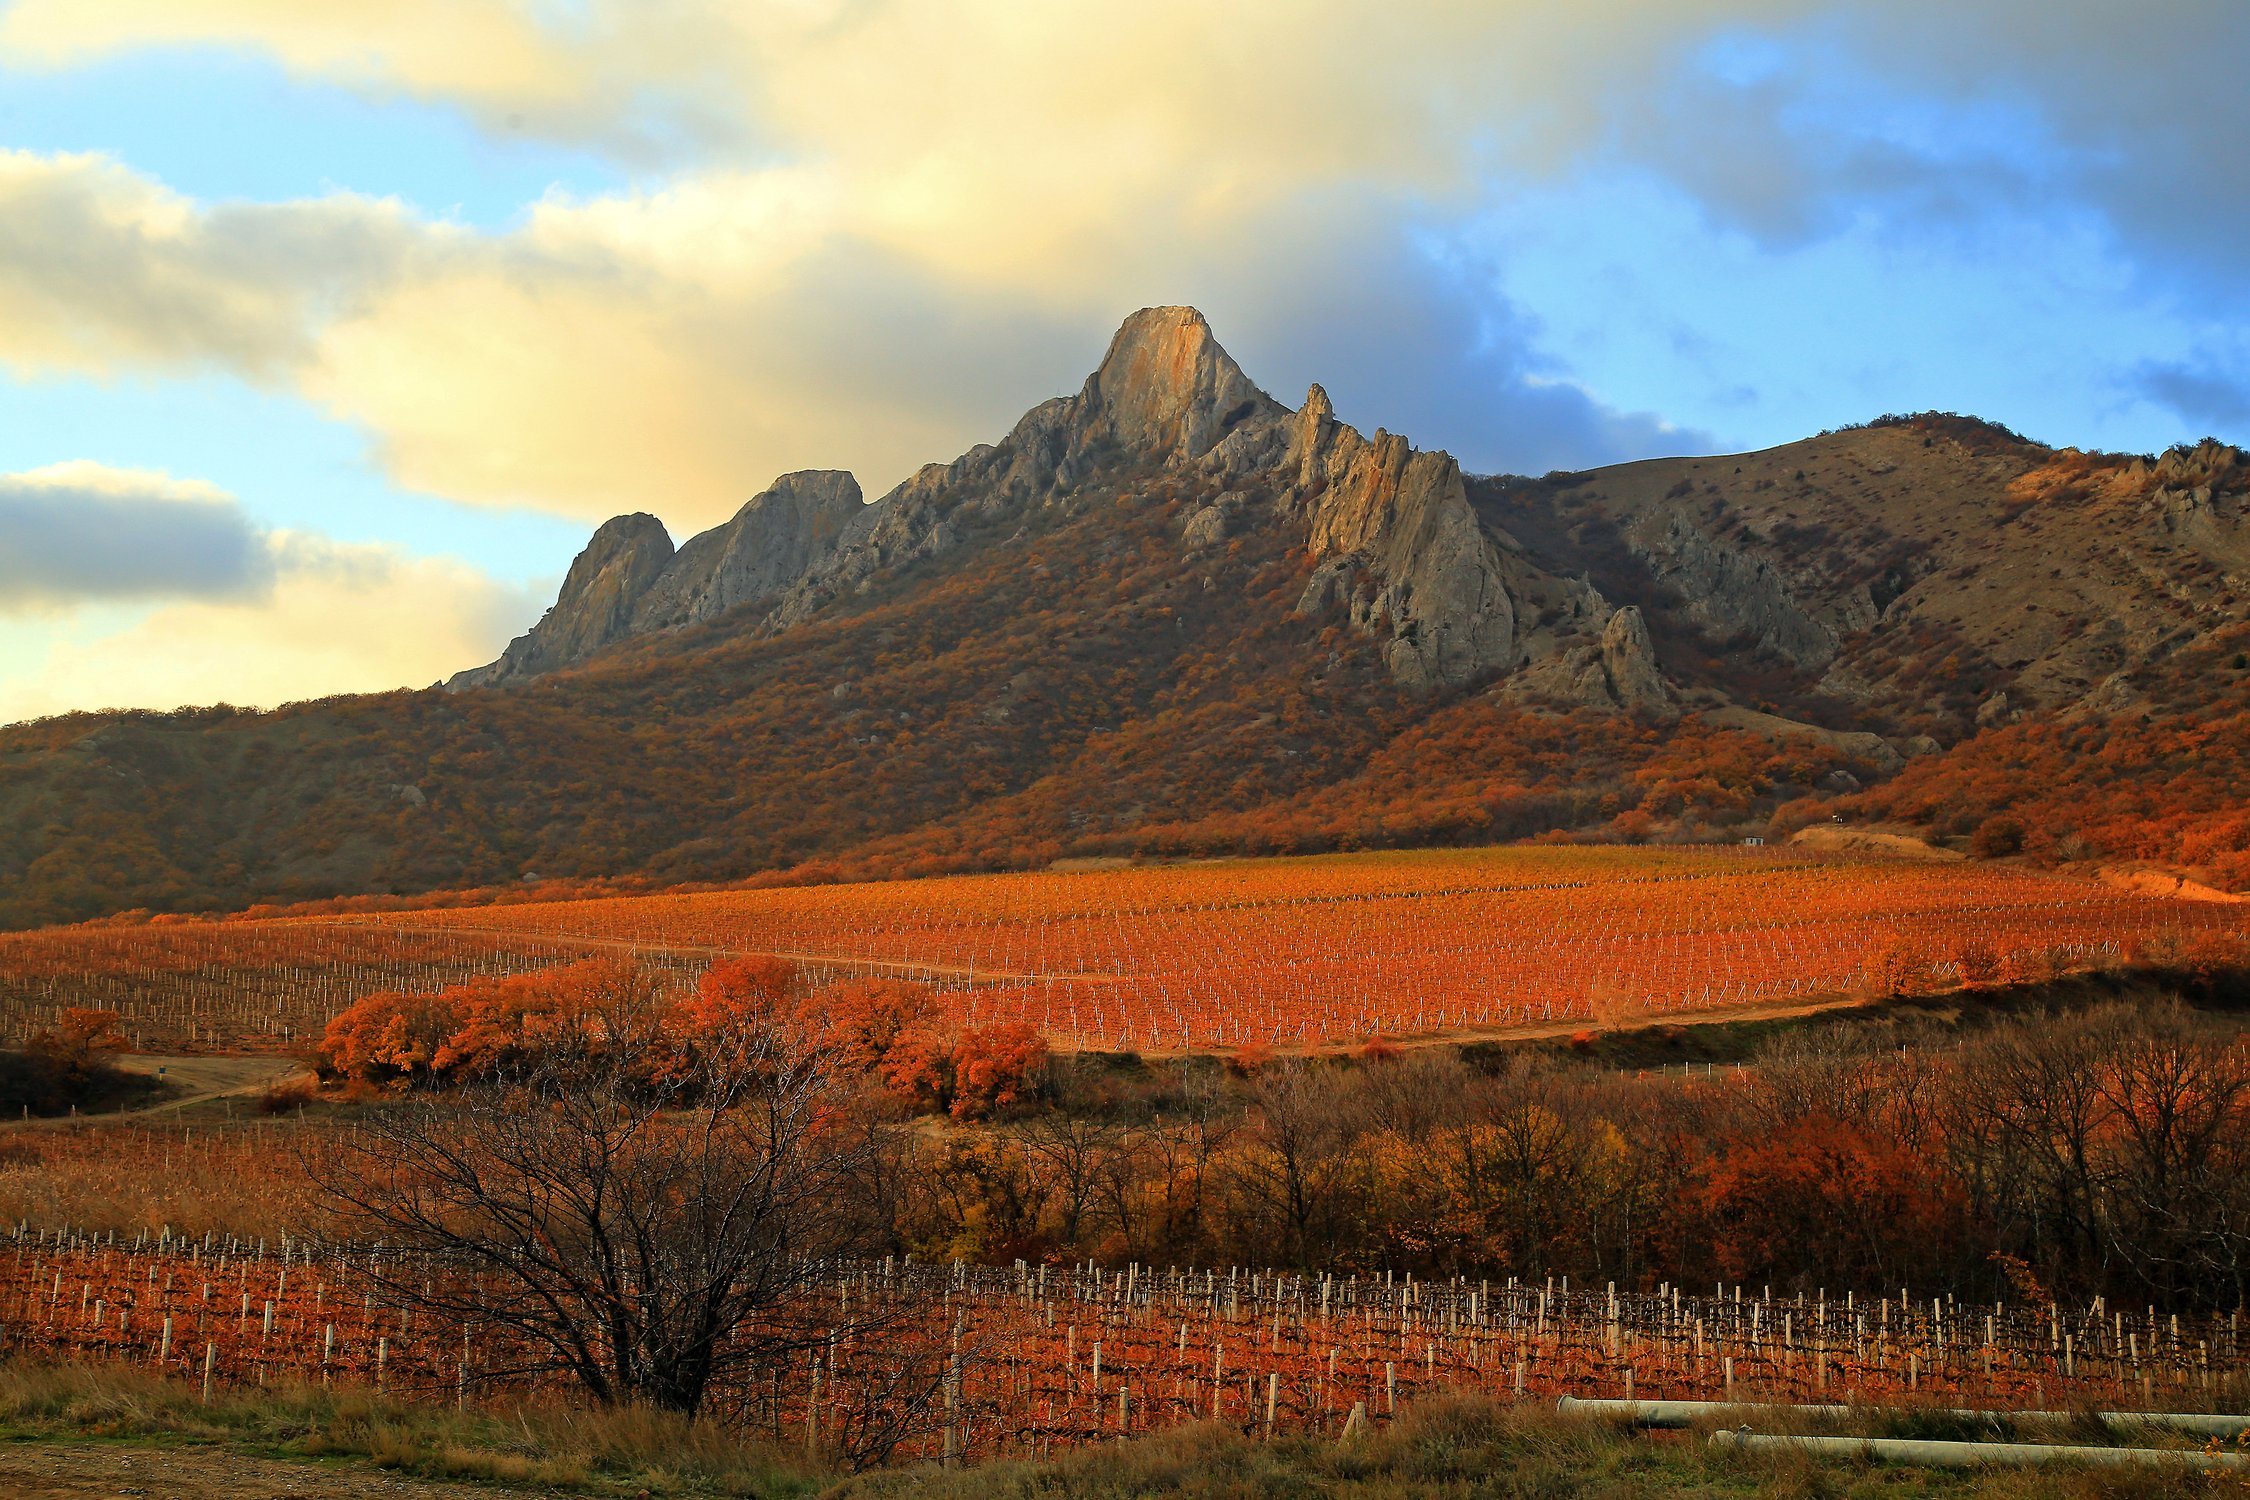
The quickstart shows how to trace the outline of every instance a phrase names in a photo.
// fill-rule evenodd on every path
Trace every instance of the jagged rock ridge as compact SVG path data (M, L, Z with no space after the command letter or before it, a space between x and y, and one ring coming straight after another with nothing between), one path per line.
M850 475L821 470L783 476L725 525L692 539L674 555L651 517L630 518L643 555L621 576L606 561L625 518L607 524L578 562L551 613L493 664L456 675L449 688L507 685L577 663L622 639L742 612L745 628L773 630L797 624L874 573L946 552L965 522L1056 503L1104 473L1151 465L1190 469L1227 485L1255 485L1281 502L1256 523L1245 520L1242 488L1230 488L1182 538L1189 549L1212 544L1236 523L1301 525L1320 568L1304 594L1306 611L1342 608L1356 629L1378 637L1392 677L1415 692L1457 687L1516 664L1515 610L1500 549L1469 507L1459 467L1447 454L1416 452L1399 436L1378 431L1371 440L1338 420L1318 385L1295 414L1254 386L1193 308L1147 308L1127 318L1080 392L1034 407L999 444L978 446L950 464L928 466L867 507Z

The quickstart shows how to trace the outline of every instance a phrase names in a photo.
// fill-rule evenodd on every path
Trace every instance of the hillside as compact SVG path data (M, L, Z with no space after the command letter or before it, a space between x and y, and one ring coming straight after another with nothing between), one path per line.
M1151 309L1130 318L1080 392L1038 406L1001 440L922 471L871 505L844 473L783 475L726 524L677 546L652 515L620 516L597 532L549 614L499 659L436 688L247 711L77 715L0 729L0 923L16 926L108 913L619 877L657 883L1035 866L1066 857L1481 841L1559 831L1735 836L1834 815L1903 819L1961 839L2013 809L2024 825L2007 846L2058 859L2121 857L2181 864L2222 883L2250 883L2244 581L2250 578L2249 461L2217 444L2149 460L2052 450L1961 417L1894 419L1748 456L1662 460L1539 479L1463 477L1453 459L1341 423L1316 385L1294 412L1255 387L1190 309Z

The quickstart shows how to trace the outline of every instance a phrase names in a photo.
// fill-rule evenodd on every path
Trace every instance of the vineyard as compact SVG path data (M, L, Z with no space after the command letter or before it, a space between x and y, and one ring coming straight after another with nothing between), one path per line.
M2198 953L2239 944L2250 929L2250 907L2132 895L2082 880L1978 863L1842 860L1783 850L1721 848L1498 847L613 898L320 918L77 927L0 935L0 1022L19 1035L71 1004L119 1011L136 1043L151 1050L289 1047L369 991L422 989L622 950L685 972L726 954L776 954L796 961L815 979L877 975L921 981L943 991L963 1022L1028 1021L1062 1046L1169 1052L1262 1043L1280 1048L1776 1004L1859 991L2036 975L2154 953Z
M2146 1309L1960 1303L1911 1295L1772 1297L1770 1290L1720 1286L1701 1296L1670 1286L1635 1295L1558 1283L1297 1276L1255 1271L933 1266L887 1260L836 1264L822 1291L783 1315L816 1334L813 1354L718 1398L732 1420L812 1447L850 1450L880 1433L902 1441L897 1455L951 1453L967 1459L1028 1453L1206 1418L1264 1431L1335 1431L1358 1405L1379 1421L1416 1395L1460 1388L1516 1397L1561 1395L2054 1409L2092 1406L2223 1411L2244 1395L2241 1313L2194 1323ZM132 1239L20 1228L1 1242L0 1320L11 1352L132 1362L210 1385L353 1382L457 1401L525 1388L503 1376L519 1355L474 1324L437 1326L384 1302L363 1274L385 1251L158 1235Z

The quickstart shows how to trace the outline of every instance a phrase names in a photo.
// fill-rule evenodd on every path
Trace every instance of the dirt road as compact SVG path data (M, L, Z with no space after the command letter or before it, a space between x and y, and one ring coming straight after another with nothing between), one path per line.
M179 1056L134 1054L117 1058L118 1067L126 1071L162 1077L165 1082L182 1091L155 1103L136 1109L64 1117L0 1120L0 1128L63 1128L170 1114L201 1103L224 1098L250 1095L290 1078L309 1075L295 1060L267 1055L234 1057Z
M111 1500L124 1495L150 1500L472 1500L492 1500L493 1488L438 1483L402 1478L365 1465L278 1461L213 1449L33 1442L0 1444L0 1494L15 1500Z
M1672 1012L1634 1012L1629 1017L1606 1022L1582 1017L1499 1026L1473 1026L1386 1040L1404 1051L1493 1041L1498 1043L1551 1040L1588 1032L1615 1034L1674 1027L1686 1028L1800 1018L1826 1012L1861 1007L1868 1003L1862 996L1836 995ZM1338 1055L1358 1050L1365 1042L1351 1041L1273 1048L1275 1056ZM1108 1043L1063 1032L1049 1033L1050 1046L1056 1051L1107 1050ZM1184 1055L1176 1049L1142 1049L1139 1055L1154 1061ZM1204 1055L1223 1055L1229 1048L1210 1047L1193 1050Z

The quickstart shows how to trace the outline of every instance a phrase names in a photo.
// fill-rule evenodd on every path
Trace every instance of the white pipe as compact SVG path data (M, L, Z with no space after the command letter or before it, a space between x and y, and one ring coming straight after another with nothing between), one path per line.
M1999 1463L2077 1462L2096 1465L2172 1464L2235 1468L2250 1467L2250 1454L2229 1453L2210 1454L2194 1449L2140 1449L2069 1445L1994 1443L1846 1437L1815 1437L1755 1434L1721 1429L1710 1436L1712 1445L1757 1450L1791 1450L1819 1455L1872 1458L1927 1466L1960 1467Z
M1963 1420L2055 1425L2072 1421L2077 1414L2063 1411L2021 1411L1942 1408L1732 1403L1710 1401L1586 1399L1563 1396L1556 1401L1559 1412L1629 1421L1644 1427L1673 1428L1692 1426L1698 1421L1738 1416L1747 1412L1784 1413L1811 1418L1840 1419L1886 1409ZM2121 1426L2132 1425L2232 1439L2250 1430L2250 1416L2223 1414L2103 1411L2092 1414L2105 1423Z

